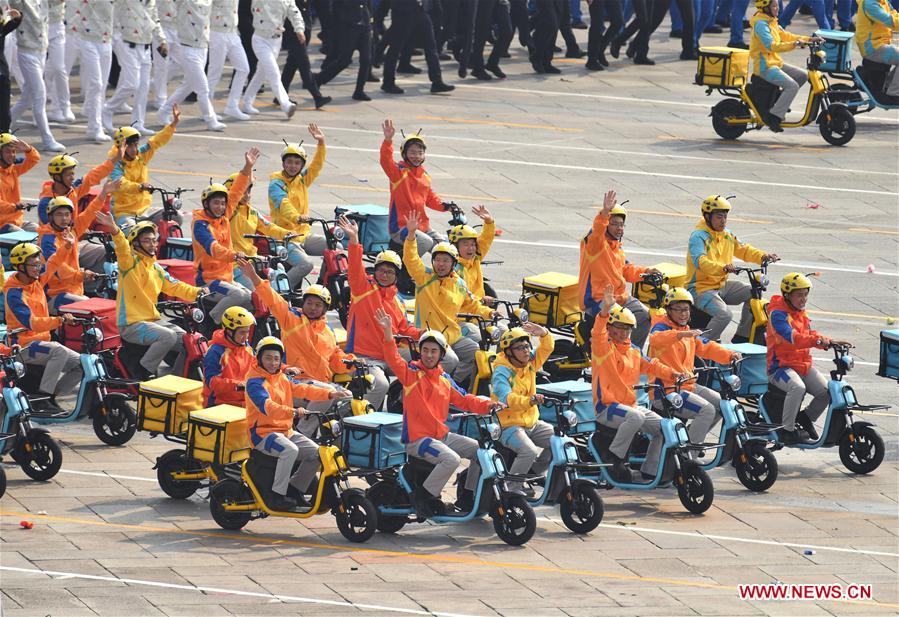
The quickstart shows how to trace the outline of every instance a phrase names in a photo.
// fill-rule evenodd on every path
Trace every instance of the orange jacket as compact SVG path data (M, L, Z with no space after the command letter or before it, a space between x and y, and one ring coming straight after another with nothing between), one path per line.
M40 247L44 256L48 258L58 252L63 254L62 259L55 262L57 267L51 270L49 262L47 268L48 278L46 294L50 298L65 293L83 296L84 292L83 283L84 275L79 263L78 238L89 228L94 219L95 214L103 207L106 199L102 200L98 197L94 198L85 210L75 216L72 228L76 241L68 248L62 238L62 233L50 224L41 225L38 230Z
M354 355L345 353L338 347L334 331L328 326L326 318L311 321L298 310L292 307L278 294L272 289L269 281L265 280L255 290L265 306L267 306L278 322L282 331L281 339L285 345L288 364L304 369L304 377L324 382L331 382L334 373L350 373L353 369L343 364L343 359L354 359Z
M772 375L779 370L792 369L804 377L812 365L811 348L825 348L819 342L821 335L811 328L810 321L806 312L793 309L782 296L776 295L771 298L768 308L769 318L766 332L768 373Z
M458 386L439 364L434 369L425 369L419 360L408 364L400 357L395 342L391 340L383 343L385 361L403 386L403 424L402 439L403 443L412 443L421 438L441 439L449 432L446 423L450 404L464 411L482 414L490 413L491 399L468 394Z
M39 197L38 217L42 224L49 222L46 210L47 206L52 198L60 196L69 198L75 206L77 213L78 202L91 191L94 186L99 184L103 178L107 177L112 171L115 165L114 160L110 158L91 170L81 178L75 180L71 188L66 193L58 194L54 191L54 184L52 180L44 182Z
M380 149L380 164L390 182L389 231L392 235L405 228L406 220L410 212L417 212L420 217L419 229L424 232L430 231L429 220L425 211L425 207L444 212L441 198L431 188L431 180L423 166L414 167L403 161L394 161L393 141L384 139Z
M221 404L242 405L245 399L245 388L246 376L255 363L255 356L253 350L248 344L238 345L226 338L224 329L214 331L210 345L203 359L204 403L207 408Z
M380 326L373 317L377 309L382 308L391 318L394 332L399 335L411 337L417 340L422 331L412 325L406 317L405 308L396 297L397 289L395 285L388 287L381 287L371 278L367 276L362 259L363 251L361 244L349 245L349 283L351 295L351 302L348 321L348 331L346 348L347 352L378 359L384 359L383 336Z
M580 246L579 291L581 302L580 308L597 315L604 291L607 285L612 284L617 302L622 303L628 296L626 284L640 281L646 269L629 263L619 241L610 240L605 234L611 217L599 214L595 217L592 229L582 240Z
M204 209L193 210L193 241L194 263L197 270L196 280L197 286L204 286L214 281L233 282L234 261L236 254L232 247L230 218L249 184L249 177L240 172L228 191L226 211L222 217L214 218Z
M639 383L641 373L673 382L677 373L657 359L650 360L633 343L619 344L614 343L608 338L607 328L608 316L598 314L592 332L592 383L597 415L613 404L628 406L635 406L636 396L633 386Z
M722 364L730 362L735 354L721 345L706 338L692 337L679 339L677 333L691 329L689 325L679 326L670 320L666 315L654 317L649 337L649 356L657 359L665 365L680 373L692 373L694 368L694 361L696 356ZM682 384L684 390L693 390L693 381ZM661 383L667 386L674 385L674 380L660 379Z
M42 157L33 146L25 155L24 161L20 163L15 163L7 167L0 166L0 227L10 224L21 226L24 221L25 210L18 210L15 205L21 201L19 177L26 173L38 163Z
M293 432L293 399L297 398L315 401L328 400L331 390L317 386L295 382L282 372L273 375L256 365L247 374L245 400L250 437L254 447L271 433L280 433L289 437Z
M27 328L26 332L19 334L14 342L24 347L33 341L51 341L50 332L62 324L62 318L49 316L47 300L44 290L49 274L45 271L40 278L29 284L22 283L17 273L9 277L4 284L6 316L9 331L19 328ZM63 256L58 252L47 261L47 268L56 270Z

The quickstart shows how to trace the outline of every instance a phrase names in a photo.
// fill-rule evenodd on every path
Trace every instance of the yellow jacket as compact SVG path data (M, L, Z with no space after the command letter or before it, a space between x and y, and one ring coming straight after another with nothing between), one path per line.
M728 229L717 233L707 225L704 220L699 220L689 239L686 263L687 269L688 288L695 296L709 290L718 290L726 283L728 275L724 270L724 266L732 263L734 257L750 263L760 264L765 252L750 245L741 243Z
M899 31L899 11L893 10L887 0L857 0L858 10L856 21L856 42L864 58L880 47L891 44L893 31Z
M798 41L808 41L809 37L792 34L783 29L775 18L758 11L750 20L751 27L750 56L753 67L753 74L764 78L768 69L783 67L783 61L779 53L794 50Z
M457 314L461 312L475 314L487 317L491 314L491 309L478 301L470 292L464 280L455 272L444 278L440 278L425 266L418 254L415 234L409 234L404 242L403 251L403 260L410 275L416 285L416 309L415 313L416 327L423 329L434 329L442 332L451 346L461 338L461 330L457 320Z
M506 409L497 413L502 427L519 426L530 429L535 425L539 418L539 412L536 405L531 404L531 399L536 393L536 373L554 350L554 338L548 334L539 338L539 344L532 354L532 359L526 366L519 368L513 366L504 353L498 354L495 361L491 381L491 398L507 405Z
M481 231L477 239L477 244L478 252L472 259L465 259L459 258L456 270L466 283L470 292L479 299L485 296L484 280L480 262L485 258L491 247L495 236L495 222L485 222Z
M253 240L244 238L244 234L263 234L278 240L282 239L291 232L271 223L260 215L258 211L247 204L238 204L230 218L231 237L232 247L234 251L243 253L248 256L256 256L259 252Z
M149 163L158 149L167 144L176 131L172 125L167 125L155 135L149 138L147 142L139 148L138 155L130 161L124 159L118 162L109 176L110 181L121 179L122 183L119 190L113 193L110 205L111 211L116 218L140 216L150 207L152 200L152 193L140 190L140 184L148 182L149 176Z
M143 321L158 321L161 317L156 308L159 294L163 293L193 302L201 289L176 280L158 264L155 257L150 257L132 250L120 229L112 238L114 243L119 270L119 287L116 300L117 325L120 331L129 325Z
M310 232L310 225L306 223L298 223L297 219L301 216L308 216L309 212L308 189L318 177L324 165L326 156L326 146L321 142L317 147L311 163L293 178L287 177L282 170L271 175L268 192L270 211L273 223L293 233L301 234L297 241L302 241Z

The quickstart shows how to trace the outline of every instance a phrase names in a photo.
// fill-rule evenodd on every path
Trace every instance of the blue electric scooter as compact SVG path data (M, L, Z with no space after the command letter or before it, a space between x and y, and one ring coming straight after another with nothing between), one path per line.
M529 478L522 476L513 476L507 472L504 462L494 446L501 433L500 425L489 416L465 413L452 415L449 419L464 422L471 418L477 425L479 447L477 457L481 473L470 507L463 511L428 514L417 512L413 504L412 495L417 490L422 490L422 484L435 466L421 459L411 457L409 462L392 468L393 472L369 488L366 494L378 510L377 530L387 533L395 533L408 523L430 521L437 524L464 523L488 514L492 517L495 532L505 543L516 546L524 544L532 537L536 529L536 518L532 508L522 493L509 490L506 482L523 482Z
M783 443L778 431L769 432L769 438L776 441L778 446L807 450L838 446L841 461L852 473L865 474L873 472L883 461L885 449L883 440L870 422L853 420L853 412L867 412L888 410L891 405L859 405L854 389L842 379L854 368L854 360L849 353L851 345L831 344L836 368L830 372L831 378L828 383L830 403L825 413L823 429L819 436L813 424L803 411L799 412L796 421L797 427L809 435L810 440L787 445ZM757 419L768 423L781 422L785 393L777 388L771 388L758 400Z
M109 233L97 231L89 231L85 233L86 240L92 243L101 244L105 251L105 259L103 265L103 274L99 276L97 284L92 294L87 294L114 300L117 298L118 286L118 266L117 259L113 242Z

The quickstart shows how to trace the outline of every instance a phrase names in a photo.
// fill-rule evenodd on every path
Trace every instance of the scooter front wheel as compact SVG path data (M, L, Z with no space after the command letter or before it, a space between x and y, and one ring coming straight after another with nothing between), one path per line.
M101 404L94 412L92 421L95 434L105 444L115 446L123 445L131 439L136 431L137 414L125 400L115 399L107 400L105 404Z
M872 426L864 425L853 425L850 430L845 431L840 439L839 446L840 459L849 470L857 474L869 474L879 467L884 457L884 443L882 439Z
M217 483L211 488L209 493L210 513L217 524L224 529L233 531L243 528L252 518L251 513L247 511L226 511L223 505L252 501L254 500L248 488L241 482L234 479L228 478Z
M694 514L702 514L711 507L714 497L714 488L711 479L705 471L693 462L684 462L674 478L680 501L687 510Z
M774 455L766 448L764 443L750 441L741 452L736 453L735 467L738 478L747 489L756 492L763 492L770 488L776 481L778 474L778 464Z
M7 480L5 470L0 466L0 498L5 494L7 484Z
M852 114L847 107L841 104L832 104L824 113L819 122L819 130L825 141L832 145L838 146L842 146L848 143L854 136L856 132L856 121Z
M596 488L587 482L579 481L574 483L568 491L562 497L560 503L560 514L565 525L573 532L579 534L586 534L595 529L601 522L604 515L604 508L603 501Z
M532 538L536 530L536 517L533 509L522 494L513 494L506 497L505 504L497 504L497 508L493 514L493 521L494 529L498 537L509 545L518 546L525 544Z
M365 542L371 538L377 527L378 516L376 508L360 489L351 489L342 495L336 511L336 521L341 534L349 541L359 543Z
M34 480L45 481L54 477L60 469L62 461L62 453L60 447L48 433L37 431L32 431L28 435L18 455L17 461L25 473Z

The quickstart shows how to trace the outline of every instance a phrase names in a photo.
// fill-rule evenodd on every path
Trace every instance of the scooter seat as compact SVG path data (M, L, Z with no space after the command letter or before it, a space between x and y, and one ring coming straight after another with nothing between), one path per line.
M778 424L782 423L783 407L786 395L784 391L772 384L762 398L762 402L767 413L772 423Z
M866 69L875 70L886 72L891 69L892 65L887 64L874 61L868 58L864 58L862 61L862 66L866 68Z
M782 89L778 86L757 75L753 75L746 87L746 92L749 97L758 110L764 117L777 100Z

